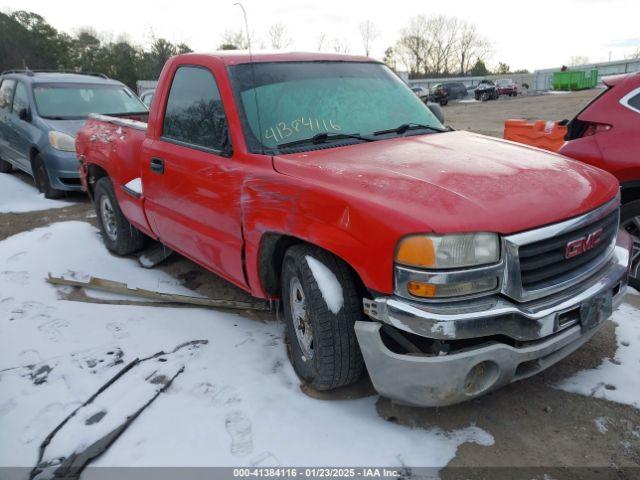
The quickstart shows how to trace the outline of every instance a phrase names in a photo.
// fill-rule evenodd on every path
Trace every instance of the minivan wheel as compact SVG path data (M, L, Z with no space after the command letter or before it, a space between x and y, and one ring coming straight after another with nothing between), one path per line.
M66 194L63 190L56 189L51 186L50 178L42 157L38 153L33 162L33 175L36 186L40 192L44 194L45 198L50 199L57 199L61 198Z
M11 173L13 168L11 163L8 162L4 160L0 159L0 173Z
M98 223L100 228L105 245L109 251L122 256L133 253L141 249L144 245L145 235L129 223L120 209L114 192L112 183L108 177L103 177L96 183L94 191L94 200Z
M621 227L634 237L634 247L632 261L632 268L629 280L629 284L636 289L640 291L640 200L637 200L624 204L621 209Z
M281 281L282 297L286 327L286 341L291 363L297 375L317 390L329 390L355 383L361 376L364 368L363 359L355 336L354 323L363 317L361 299L350 271L344 262L323 250L305 244L292 246L286 253L283 261ZM342 302L333 297L327 301L324 296L330 294L326 289L333 290L334 295L341 290ZM313 272L321 277L320 285Z

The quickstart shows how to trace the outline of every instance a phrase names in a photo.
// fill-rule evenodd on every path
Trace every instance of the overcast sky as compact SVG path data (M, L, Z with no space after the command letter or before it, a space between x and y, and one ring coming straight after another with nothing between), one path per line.
M502 60L514 69L526 68L531 70L558 66L568 62L571 55L587 56L591 62L621 59L640 47L640 0L539 0L535 1L509 0L356 1L340 0L243 0L249 19L249 28L268 45L266 32L272 23L283 22L294 41L292 50L316 50L318 36L324 31L330 43L333 38L348 42L352 53L363 53L357 25L364 20L372 20L381 32L374 45L372 56L381 58L385 49L396 41L402 28L412 16L420 14L442 14L459 17L473 23L492 42L493 50L488 62L492 67ZM153 35L166 38L174 42L186 42L197 52L215 51L225 30L244 28L241 11L232 0L180 0L147 2L140 0L120 0L75 2L62 0L0 0L1 11L24 9L38 13L59 30L74 33L81 27L90 27L115 39L123 35L136 44L148 45Z

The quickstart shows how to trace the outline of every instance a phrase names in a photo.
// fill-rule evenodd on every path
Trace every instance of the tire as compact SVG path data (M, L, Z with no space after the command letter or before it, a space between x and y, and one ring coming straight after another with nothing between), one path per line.
M635 237L636 247L640 248L640 200L637 200L624 204L621 209L621 224L622 228ZM632 271L629 280L629 285L640 291L640 251L636 248L634 251L634 256L632 262Z
M49 175L43 160L39 154L34 158L33 165L33 175L36 186L40 192L44 194L45 198L50 199L59 199L65 196L65 192L61 190L53 188L51 185Z
M4 160L0 159L0 173L11 173L13 169L13 168L12 164Z
M96 183L94 191L94 200L98 223L100 228L105 245L109 251L121 256L128 255L139 250L144 246L145 240L145 235L130 224L120 209L119 205L114 192L112 183L108 177L103 177Z
M298 376L317 390L330 390L354 383L363 375L364 363L357 341L354 328L355 321L363 318L361 299L352 275L345 263L327 252L309 245L294 245L286 253L283 261L282 274L282 297L286 327L286 341L292 365ZM328 306L306 258L311 257L330 270L334 274L342 289L343 304L336 314Z
M439 104L442 106L446 106L448 103L448 98L444 98L440 100Z

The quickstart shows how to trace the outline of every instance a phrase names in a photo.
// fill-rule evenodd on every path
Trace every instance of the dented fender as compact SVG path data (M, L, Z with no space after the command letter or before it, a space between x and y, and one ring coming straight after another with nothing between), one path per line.
M392 293L393 256L397 233L371 210L357 201L352 201L321 185L311 185L307 182L275 173L277 179L251 179L244 184L241 198L247 274L252 294L261 297L268 296L260 277L260 250L262 241L268 233L289 236L322 248L342 259L354 269L367 288L379 292Z

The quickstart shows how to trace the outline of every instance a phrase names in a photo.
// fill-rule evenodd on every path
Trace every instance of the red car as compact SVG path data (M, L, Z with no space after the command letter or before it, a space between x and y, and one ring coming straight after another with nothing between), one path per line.
M621 213L621 225L640 242L640 72L609 77L603 79L606 89L577 114L567 125L566 143L560 148L559 153L606 170L616 176L620 183L622 204ZM640 288L640 249L636 248L634 255L634 267L630 281L636 288Z
M517 83L510 79L498 79L496 82L496 86L498 95L517 96L518 90Z
M579 348L594 335L625 295L632 238L618 228L619 190L616 178L602 170L552 154L501 140L445 128L428 107L383 63L364 57L306 53L253 55L233 52L209 55L189 54L173 57L164 66L147 120L94 115L79 132L76 144L83 186L93 198L104 242L110 251L124 256L142 249L148 237L157 240L261 299L282 299L287 343L293 368L302 380L322 391L354 383L367 371L379 394L412 405L433 406L460 402L537 373Z

